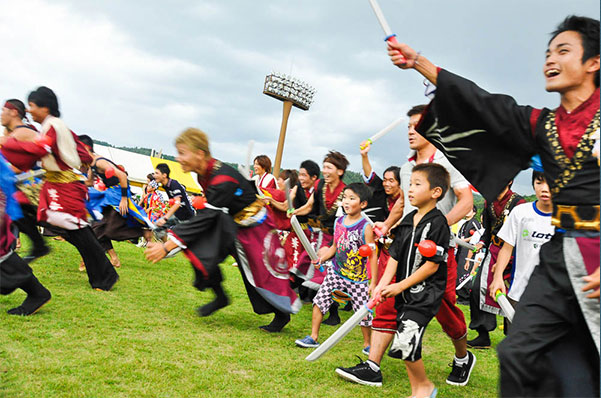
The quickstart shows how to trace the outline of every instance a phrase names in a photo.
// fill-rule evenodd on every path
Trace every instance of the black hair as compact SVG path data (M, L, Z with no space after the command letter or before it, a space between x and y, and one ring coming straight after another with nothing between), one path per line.
M565 18L557 27L555 31L551 33L552 36L548 44L558 35L566 31L574 31L579 33L582 42L583 52L582 63L600 54L600 24L599 20L586 17L572 15ZM599 70L597 70L594 81L596 87L599 87Z
M546 180L544 172L533 170L532 175L532 185L534 186L535 181L539 181L546 182Z
M147 179L151 180L149 181L154 181L155 179L153 174L151 173L147 175Z
M447 170L441 165L434 163L424 163L413 166L412 173L417 172L421 172L425 173L431 190L437 187L441 188L442 192L441 196L436 200L438 201L442 200L449 188L450 184L450 176Z
M421 115L424 111L426 109L427 105L423 104L419 105L417 105L412 107L407 113L407 116L410 117L414 115Z
M94 152L93 146L93 142L92 138L87 135L78 135L78 139L85 145L88 147L89 147L90 151Z
M384 172L383 176L388 172L392 172L396 181L400 184L400 168L396 166L389 166Z
M304 168L307 172L310 177L315 177L319 178L320 173L320 169L319 165L315 162L311 160L305 160L300 164L300 168Z
M60 114L57 96L55 94L49 87L41 86L36 89L29 94L28 98L28 102L32 102L39 107L43 107L48 108L50 115L57 117L60 117Z
M169 178L170 173L170 169L168 165L165 163L158 163L155 168L158 170L162 173L167 175L167 178Z
M346 188L342 191L350 190L359 196L360 202L368 201L371 199L372 195L372 191L366 184L362 183L352 183L344 187Z
M20 117L20 119L24 119L26 115L25 106L25 104L21 101L17 99L10 99L5 102L9 103L15 107Z
M478 209L476 205L473 205L473 206L472 210L474 214L477 214Z

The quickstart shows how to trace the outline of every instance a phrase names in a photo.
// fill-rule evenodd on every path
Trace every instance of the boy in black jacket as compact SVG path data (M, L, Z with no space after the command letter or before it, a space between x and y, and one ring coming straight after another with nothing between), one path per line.
M396 232L394 241L390 249L391 256L384 274L375 291L375 296L380 292L382 298L396 296L395 305L398 314L397 321L397 331L389 352L390 357L404 359L412 389L411 396L436 396L437 390L431 381L427 378L424 365L421 359L421 344L425 328L439 310L446 285L446 254L450 237L449 229L445 216L436 207L436 203L443 198L450 184L449 174L444 167L434 163L418 164L413 168L408 196L411 205L418 208L405 216ZM433 241L436 246L436 251L418 250L418 245L425 240ZM398 282L389 285L394 274Z

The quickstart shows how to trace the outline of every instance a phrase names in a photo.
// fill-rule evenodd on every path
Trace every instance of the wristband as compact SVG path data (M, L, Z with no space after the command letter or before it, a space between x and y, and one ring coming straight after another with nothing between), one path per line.
M162 247L163 249L166 255L170 254L169 253L169 250L166 248L164 243L163 242Z
M122 187L121 190L121 197L127 197L128 195L128 189Z

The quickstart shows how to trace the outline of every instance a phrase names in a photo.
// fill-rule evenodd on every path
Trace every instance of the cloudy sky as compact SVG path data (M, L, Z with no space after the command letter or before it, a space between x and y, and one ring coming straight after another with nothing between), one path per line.
M261 93L265 75L274 70L296 76L318 89L310 111L293 110L290 117L282 167L295 168L307 157L319 162L330 148L347 154L353 171L361 170L357 144L406 112L413 104L424 103L422 79L415 71L400 71L388 61L382 32L366 0L146 1L37 0L17 1L1 0L0 31L3 41L4 58L0 65L2 98L26 98L30 91L40 85L50 86L58 95L64 120L78 134L84 133L119 146L144 146L174 154L173 138L187 126L199 127L211 136L213 155L226 161L244 162L248 140L255 140L255 154L265 153L274 158L283 104ZM519 103L555 107L559 97L545 92L541 69L550 32L566 15L576 14L599 18L599 0L507 0L503 1L379 0L384 13L400 40L407 42L438 65L470 78L487 90L513 95ZM370 155L377 171L405 161L408 150L405 124L375 143ZM521 177L517 188L528 192L529 180Z

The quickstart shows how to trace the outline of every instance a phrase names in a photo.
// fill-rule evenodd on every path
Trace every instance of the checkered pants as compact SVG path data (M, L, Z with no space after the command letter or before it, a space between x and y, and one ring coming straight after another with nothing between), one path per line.
M355 283L340 276L330 267L327 274L316 295L312 303L320 309L322 314L327 313L333 302L332 295L332 291L337 290L341 290L347 293L351 296L352 310L356 311L366 304L369 298L368 292L369 288L369 283ZM373 314L369 313L361 322L361 326L370 327Z

